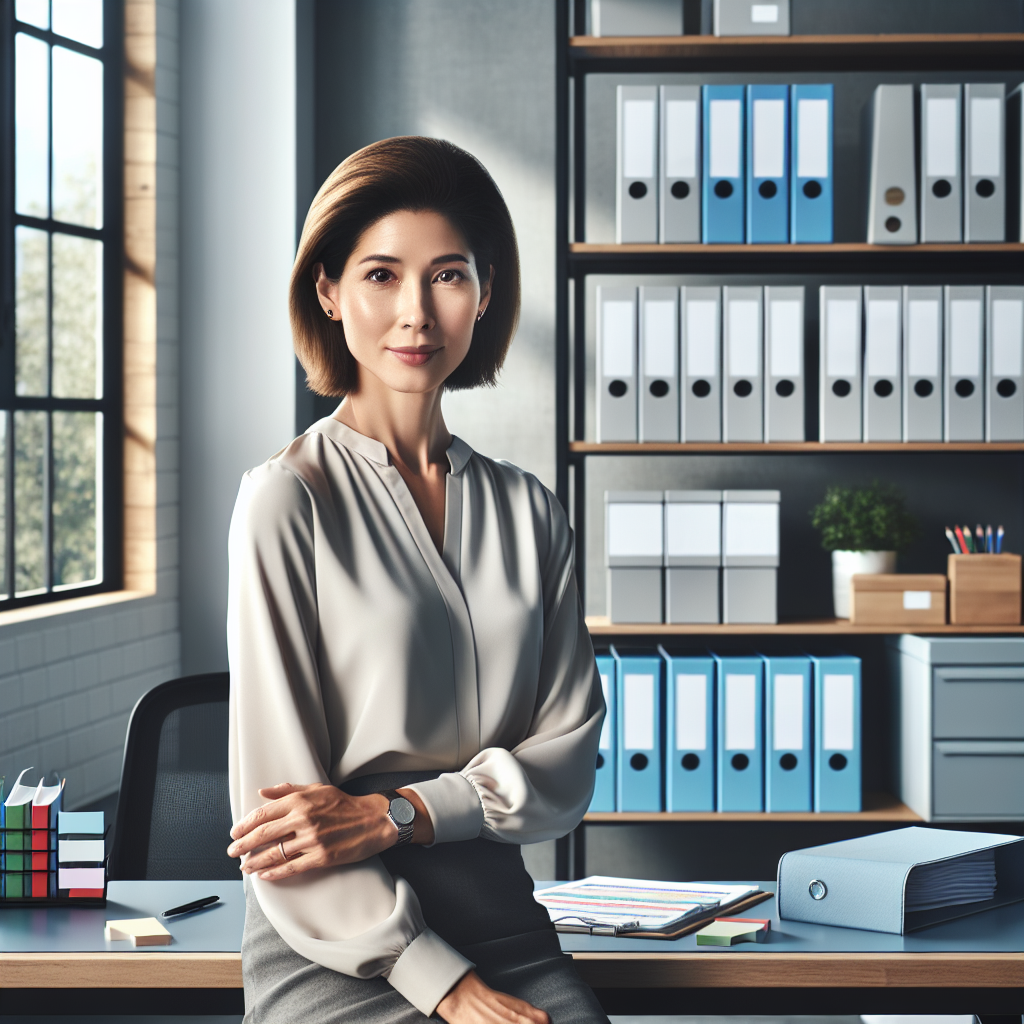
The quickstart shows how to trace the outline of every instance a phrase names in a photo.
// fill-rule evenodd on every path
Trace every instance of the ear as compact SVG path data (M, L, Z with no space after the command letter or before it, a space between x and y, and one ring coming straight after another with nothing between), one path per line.
M333 315L332 319L340 320L338 299L339 287L339 281L332 281L326 274L322 263L316 263L312 269L319 301L325 315L330 311Z
M485 282L481 282L480 298L478 308L486 308L491 298L493 283L495 275L495 269L492 264L489 268L489 273L488 278Z

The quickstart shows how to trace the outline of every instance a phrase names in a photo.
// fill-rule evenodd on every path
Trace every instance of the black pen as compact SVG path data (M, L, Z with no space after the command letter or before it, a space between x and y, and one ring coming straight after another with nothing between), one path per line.
M203 898L184 905L173 908L163 912L161 916L165 918L184 914L205 908L219 901L219 896L214 895Z

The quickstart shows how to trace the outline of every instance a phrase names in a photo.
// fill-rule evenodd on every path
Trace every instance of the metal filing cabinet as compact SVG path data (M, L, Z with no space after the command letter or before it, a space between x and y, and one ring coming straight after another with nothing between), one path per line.
M900 799L926 821L1024 821L1024 639L1012 637L924 637L905 635L888 640L899 748L897 758Z

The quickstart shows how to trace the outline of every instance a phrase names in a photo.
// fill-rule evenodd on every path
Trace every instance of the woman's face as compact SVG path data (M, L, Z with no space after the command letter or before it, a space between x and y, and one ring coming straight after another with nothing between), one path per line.
M480 283L472 253L461 233L442 215L427 211L396 211L370 226L359 239L337 282L326 278L320 265L315 269L321 306L341 320L350 352L359 365L391 389L403 393L424 393L438 388L467 355L478 314L486 307L490 294L490 280Z

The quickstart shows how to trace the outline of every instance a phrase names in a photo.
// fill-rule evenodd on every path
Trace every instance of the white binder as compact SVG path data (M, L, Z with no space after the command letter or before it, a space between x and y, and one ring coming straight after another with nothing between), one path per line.
M902 299L900 286L864 286L864 368L863 441L900 441L902 437L901 381L902 357Z
M764 406L765 442L805 441L804 330L804 286L766 286L764 290L765 316L765 393Z
M868 108L870 159L867 242L873 244L914 244L918 241L915 144L914 91L913 85L878 85Z
M1024 441L1024 286L987 286L986 291L986 358L987 374L986 397L986 441Z
M961 88L960 84L924 84L920 87L921 173L921 242L962 242L962 233Z
M617 88L617 179L616 202L616 242L621 243L658 242L657 138L658 86L622 86Z
M639 441L644 442L677 442L679 438L678 335L678 288L640 286L639 292L639 345L640 367L639 410Z
M862 441L861 414L862 392L861 382L862 293L861 286L820 286L820 357L819 390L820 395L819 434L821 441Z
M637 294L635 288L599 286L596 293L597 309L597 397L597 441L602 441L637 442Z
M662 243L699 243L701 239L701 97L699 86L660 86L660 125L659 238Z
M966 190L964 208L964 242L1005 241L1006 194L1004 138L1005 134L1004 104L1006 86L1002 83L969 84L964 86L965 124L965 170Z
M903 328L904 348L903 371L903 441L908 442L934 442L943 440L943 292L941 286L904 286L903 291Z
M944 441L983 441L984 434L984 286L944 286L945 361L945 404Z
M681 289L681 404L680 437L683 442L720 442L722 438L721 288L717 287L696 287L686 286Z
M763 442L763 289L759 287L723 286L723 441L728 442Z

